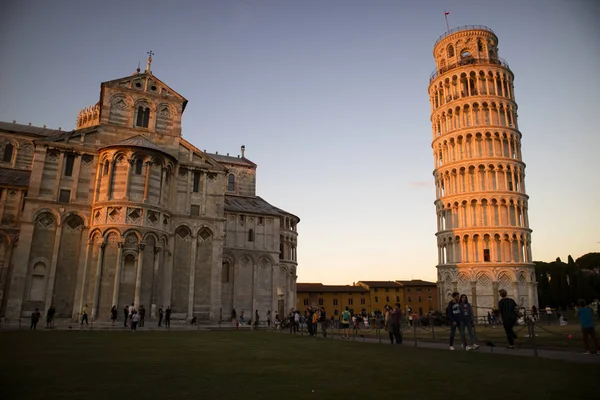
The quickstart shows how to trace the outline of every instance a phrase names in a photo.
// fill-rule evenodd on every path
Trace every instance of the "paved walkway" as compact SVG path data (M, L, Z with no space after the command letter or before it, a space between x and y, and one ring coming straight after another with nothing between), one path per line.
M600 365L600 355L593 353L589 355L583 354L583 351L579 352L575 352L545 349L537 348L537 357L548 359L563 360L563 361L596 364ZM518 343L516 349L507 349L504 343L496 345L498 347L490 347L482 345L476 350L470 351L514 356L529 357L535 357L534 349L530 348L518 348ZM449 351L449 346L443 343L435 342L419 341L416 345L412 337L407 337L401 346L406 347L413 347L435 349ZM379 339L357 335L350 337L349 341L362 343L379 344ZM387 336L387 332L382 331L381 342L382 345L391 346ZM333 335L329 334L327 339L342 340L342 336L335 330ZM456 352L465 351L460 345L454 347ZM307 340L314 340L304 333ZM283 332L280 334L289 334L289 332Z
M209 323L201 322L197 325L192 325L183 321L172 321L170 329L157 326L157 321L151 319L138 331L197 331L235 330L237 328L229 322L217 323ZM600 355L594 354L586 355L581 352L575 352L545 349L537 348L537 356L541 358L595 364L600 365ZM70 320L56 320L53 330L92 331L119 331L130 330L118 322L115 326L108 322L99 322L88 325L83 325ZM515 356L530 357L535 356L533 348L518 348L518 343L516 349L507 349L504 344L497 343L497 347L482 346L477 350L471 351ZM23 318L20 323L16 321L3 321L0 325L0 331L28 330L30 321ZM450 351L446 344L435 342L419 341L416 347ZM357 336L352 336L348 341L375 344L380 342L378 338ZM415 347L413 337L406 337L402 346L407 347ZM329 334L328 339L341 340L341 336L337 329ZM382 331L381 338L381 345L390 346L386 333ZM45 331L45 320L41 319L36 328L41 331ZM239 330L248 331L252 329L250 325L240 325ZM314 340L305 333L301 334L297 332L296 336L304 336L308 340ZM289 331L280 331L272 334L289 335ZM464 351L460 346L455 346L457 352Z

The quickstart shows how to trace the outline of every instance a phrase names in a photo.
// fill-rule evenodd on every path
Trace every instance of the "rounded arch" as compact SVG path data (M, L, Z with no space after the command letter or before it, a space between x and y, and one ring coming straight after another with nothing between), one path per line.
M124 262L126 258L130 257L134 258L132 259L137 262L138 258L138 251L136 250L129 249L125 249L124 248L122 256Z
M54 222L58 224L61 220L61 217L58 211L54 209L45 207L35 210L32 214L32 221L37 221L42 215L47 213L51 214L54 218Z
M69 220L69 218L76 216L80 218L82 220L84 227L88 227L89 223L87 217L83 214L78 211L72 210L66 212L62 214L61 219L61 225L65 223Z
M158 245L160 242L158 235L154 232L150 231L143 234L142 239L143 241L147 241L151 236L153 238L156 245Z
M88 237L88 239L92 240L95 236L103 237L102 232L100 228L94 228L89 232Z
M499 281L503 276L507 276L510 280L510 282L514 282L516 281L516 277L514 273L514 272L511 271L506 269L500 269L502 270L498 270L496 274L496 280Z
M154 102L147 98L143 97L136 100L135 100L134 104L134 108L136 108L140 106L144 106L149 108L152 112L156 112L156 106Z
M106 241L107 238L108 240L109 235L113 233L116 234L121 240L123 237L123 236L121 232L118 228L112 227L110 227L105 230L102 235Z
M134 102L132 97L124 94L122 93L116 93L109 98L109 101L111 104L121 99L125 101L127 105L131 107L132 106Z
M256 259L251 253L245 252L241 254L239 259L242 266L248 266L248 261L253 265L257 264L256 263Z
M272 266L276 264L275 261L271 255L267 254L263 254L258 257L258 265L264 268L266 268Z

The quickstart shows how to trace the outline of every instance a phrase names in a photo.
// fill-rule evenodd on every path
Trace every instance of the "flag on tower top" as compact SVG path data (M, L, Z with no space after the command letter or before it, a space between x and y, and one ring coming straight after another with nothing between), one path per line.
M445 12L444 14L445 16L450 14L450 12Z

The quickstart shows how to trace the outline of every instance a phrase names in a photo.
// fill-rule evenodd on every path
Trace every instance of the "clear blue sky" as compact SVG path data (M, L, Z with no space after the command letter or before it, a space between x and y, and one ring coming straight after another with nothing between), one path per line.
M577 257L591 251L600 251L600 156L599 104L600 86L600 2L592 0L418 1L224 1L4 1L0 14L0 120L73 129L79 109L98 102L100 82L126 76L145 63L147 50L154 52L153 73L190 101L183 117L183 136L202 149L237 154L244 143L247 157L259 164L257 193L270 202L301 217L299 228L299 281L347 284L358 280L435 279L437 258L432 154L427 85L434 66L431 46L446 29L443 12L448 9L451 27L476 23L492 28L499 36L499 52L514 72L530 209L534 259L547 261L570 254Z

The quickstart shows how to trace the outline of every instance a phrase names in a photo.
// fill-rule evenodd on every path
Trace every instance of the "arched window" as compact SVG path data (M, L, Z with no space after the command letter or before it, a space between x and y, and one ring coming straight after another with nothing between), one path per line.
M232 174L231 173L228 177L228 191L230 192L234 192L235 190L235 176Z
M30 288L29 297L29 301L45 301L45 289L46 285L45 283L46 267L43 262L39 262L34 265L32 272Z
M251 228L248 232L248 241L250 242L254 242L254 232Z
M141 127L147 128L149 124L150 110L148 107L139 106L137 110L137 113L136 126Z
M3 157L3 162L12 162L13 153L14 151L14 146L11 144L9 143L5 145Z
M104 175L108 175L109 166L109 162L107 161L105 161L103 165L103 170L102 174Z
M135 174L137 175L141 175L142 173L143 162L141 159L137 159L135 165Z
M448 57L454 57L454 48L451 44L448 48Z

